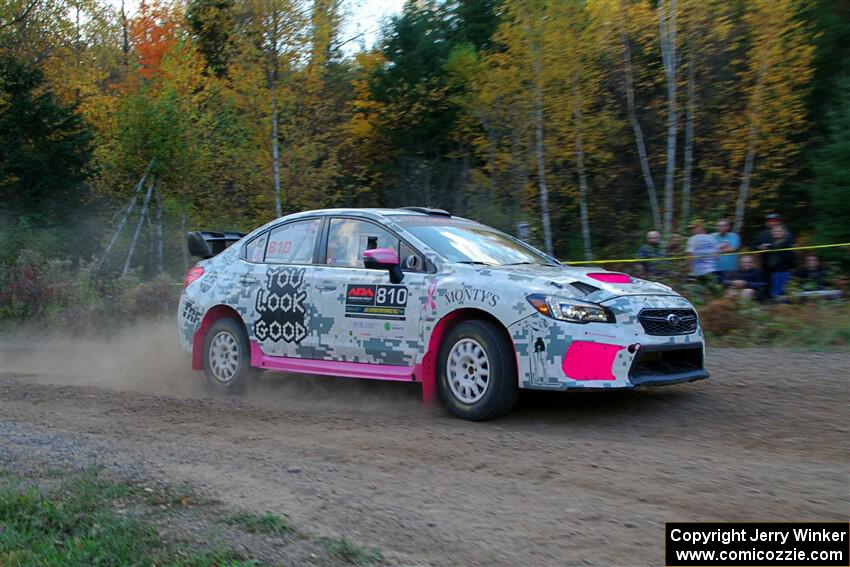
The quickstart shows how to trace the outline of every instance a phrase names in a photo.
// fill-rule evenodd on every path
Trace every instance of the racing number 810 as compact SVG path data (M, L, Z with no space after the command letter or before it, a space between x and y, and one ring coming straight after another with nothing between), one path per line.
M404 306L407 302L408 290L404 287L378 287L376 294L376 305L387 305Z
M268 253L269 255L278 254L283 255L287 254L291 251L292 245L292 240L286 241L271 241L269 244Z

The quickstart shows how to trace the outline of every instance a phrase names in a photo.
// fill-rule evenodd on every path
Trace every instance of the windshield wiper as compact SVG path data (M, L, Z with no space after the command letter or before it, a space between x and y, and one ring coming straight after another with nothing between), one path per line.
M495 264L480 261L468 260L466 261L458 261L455 263L462 264L481 265L493 267L497 265Z

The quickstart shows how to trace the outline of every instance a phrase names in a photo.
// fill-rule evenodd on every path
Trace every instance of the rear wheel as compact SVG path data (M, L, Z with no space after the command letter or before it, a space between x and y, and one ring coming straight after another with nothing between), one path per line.
M474 421L492 419L507 414L515 403L518 395L517 377L512 345L497 326L487 321L473 320L461 323L450 331L440 349L439 366L439 386L442 397L451 413L455 416Z
M240 393L261 374L260 370L250 366L250 352L248 338L242 326L236 320L229 318L217 320L205 334L203 361L204 371L208 382L214 389L231 393Z

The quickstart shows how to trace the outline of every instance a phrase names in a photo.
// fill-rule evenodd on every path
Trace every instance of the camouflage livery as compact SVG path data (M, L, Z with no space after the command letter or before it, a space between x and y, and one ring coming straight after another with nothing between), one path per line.
M236 311L244 324L249 338L267 356L413 367L423 363L438 324L453 313L477 314L499 322L513 342L520 388L548 389L632 387L640 382L634 379L636 358L643 352L691 347L699 353L699 372L660 374L646 383L687 381L708 376L702 371L703 335L695 315L692 332L650 335L638 318L644 310L693 310L690 303L667 286L634 278L620 284L598 280L599 274L612 274L596 268L535 265L495 266L463 265L449 262L397 222L399 215L422 214L394 209L341 209L299 213L279 219L257 229L214 258L200 262L205 274L186 288L181 298L178 315L181 344L189 353L198 348L198 333L211 310L220 305ZM247 260L246 245L255 237L280 224L300 219L341 216L368 219L396 234L428 260L430 270L405 272L403 282L393 285L386 270L309 265L266 264ZM615 316L615 323L571 323L542 315L526 298L533 293L580 300L604 306ZM597 345L600 349L575 352L602 353L611 359L610 375L592 378L568 375L565 359L574 343L578 346ZM588 364L598 364L600 358L593 354Z

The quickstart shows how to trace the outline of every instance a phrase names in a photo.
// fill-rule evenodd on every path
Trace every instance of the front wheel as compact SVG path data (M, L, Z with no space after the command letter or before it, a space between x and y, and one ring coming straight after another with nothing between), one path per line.
M204 339L203 366L207 381L214 389L231 393L240 393L252 382L258 377L261 371L250 366L250 354L248 338L242 326L235 319L225 318L217 321L209 328Z
M452 329L441 346L439 361L439 386L442 397L452 414L463 419L477 421L497 418L509 412L515 403L518 395L517 377L512 345L502 331L489 321L471 320L462 323Z

